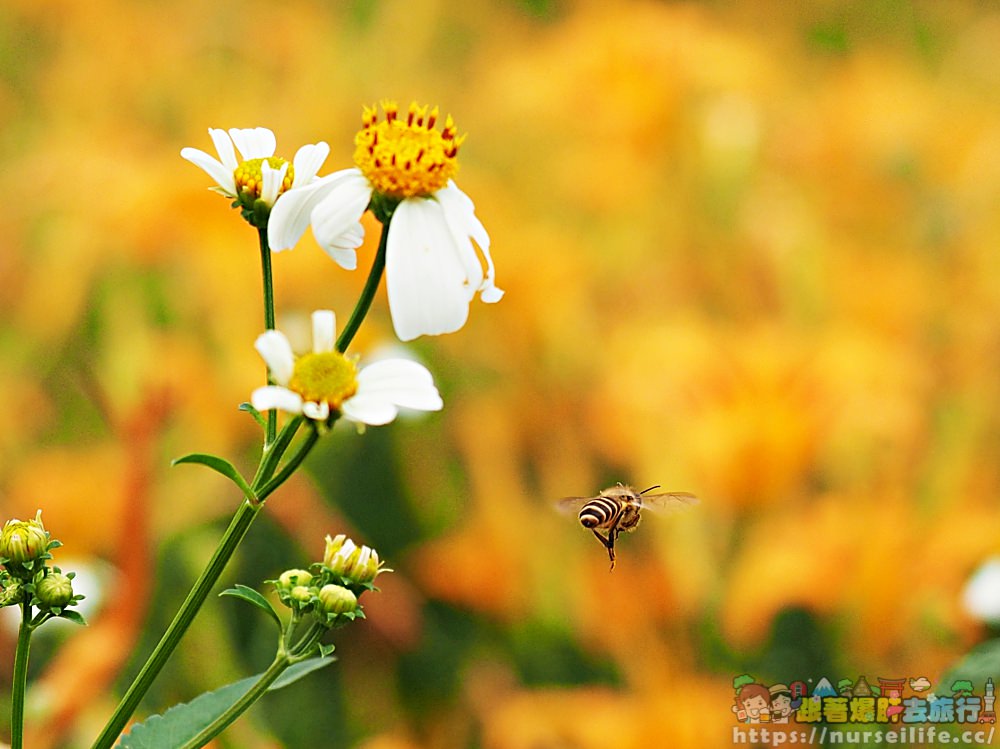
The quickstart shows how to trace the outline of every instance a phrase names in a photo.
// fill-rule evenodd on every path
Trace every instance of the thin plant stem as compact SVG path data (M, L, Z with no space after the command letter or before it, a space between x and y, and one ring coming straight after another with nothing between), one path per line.
M21 604L22 617L18 633L14 665L11 705L11 749L22 749L23 745L24 711L30 643L32 607L27 601Z
M358 301L347 323L336 342L336 350L342 353L346 351L369 310L381 280L385 266L386 253L388 237L389 224L387 220L383 225L378 247L370 272Z
M129 688L103 730L93 745L94 749L109 749L118 737L151 685L185 633L217 581L229 560L262 507L245 500L233 518L210 561L199 577L156 647Z
M261 256L261 261L265 330L275 330L275 318L271 253L268 241L266 225L258 228L259 243ZM267 413L265 440L265 449L273 443L277 432L277 411L271 408ZM268 383L273 384L270 372L268 372Z
M212 723L183 745L180 749L199 749L218 735L236 720L265 694L277 678L290 666L307 656L327 629L315 623L291 651L286 650L283 644L273 662L248 691Z

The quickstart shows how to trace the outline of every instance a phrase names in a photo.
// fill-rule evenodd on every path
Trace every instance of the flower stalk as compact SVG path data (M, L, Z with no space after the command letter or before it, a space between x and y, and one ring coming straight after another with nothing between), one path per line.
M11 749L22 749L23 745L24 712L29 654L30 647L32 608L30 602L26 601L21 604L21 620L18 633L14 664L12 691L11 728Z

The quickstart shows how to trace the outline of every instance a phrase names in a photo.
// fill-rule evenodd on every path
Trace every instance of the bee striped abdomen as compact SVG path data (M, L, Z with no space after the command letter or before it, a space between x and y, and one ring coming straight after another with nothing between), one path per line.
M601 496L590 500L579 510L579 521L586 528L592 529L606 527L612 524L621 512L623 503L619 500Z

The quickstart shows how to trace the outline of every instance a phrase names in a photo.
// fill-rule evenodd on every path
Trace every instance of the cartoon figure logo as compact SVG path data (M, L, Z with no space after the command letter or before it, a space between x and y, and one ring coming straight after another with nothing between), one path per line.
M896 724L992 724L996 723L995 704L996 700L994 679L988 676L977 695L977 685L967 679L955 679L944 691L951 694L935 694L931 689L933 683L925 676L902 678L869 678L862 674L855 680L843 678L836 681L836 685L828 678L796 680L765 685L748 673L733 678L734 698L731 708L738 723L809 724L823 723L834 724L869 723Z

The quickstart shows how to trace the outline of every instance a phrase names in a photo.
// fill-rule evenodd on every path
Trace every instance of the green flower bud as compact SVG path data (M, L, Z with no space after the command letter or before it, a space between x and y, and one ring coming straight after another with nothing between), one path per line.
M357 597L348 589L338 585L329 584L322 587L318 593L319 601L319 612L327 614L336 615L352 613L358 609Z
M36 583L35 588L35 594L40 608L46 609L63 608L72 601L74 595L71 577L58 572L51 572Z
M334 574L357 584L370 584L378 574L387 570L382 567L376 551L367 546L358 546L344 535L340 534L334 538L327 536L323 565Z
M313 579L313 575L307 571L299 569L291 569L282 573L278 580L278 586L290 589L299 586L308 586Z
M314 590L304 585L299 585L292 588L289 593L289 598L294 601L301 603L309 603L313 596Z
M39 559L46 554L49 544L49 535L45 530L41 520L41 512L39 509L34 520L22 521L14 519L7 521L0 533L0 556L6 559L8 563L20 566Z
M12 578L8 578L4 583L3 587L0 591L0 607L18 604L24 600L24 591L22 583Z

